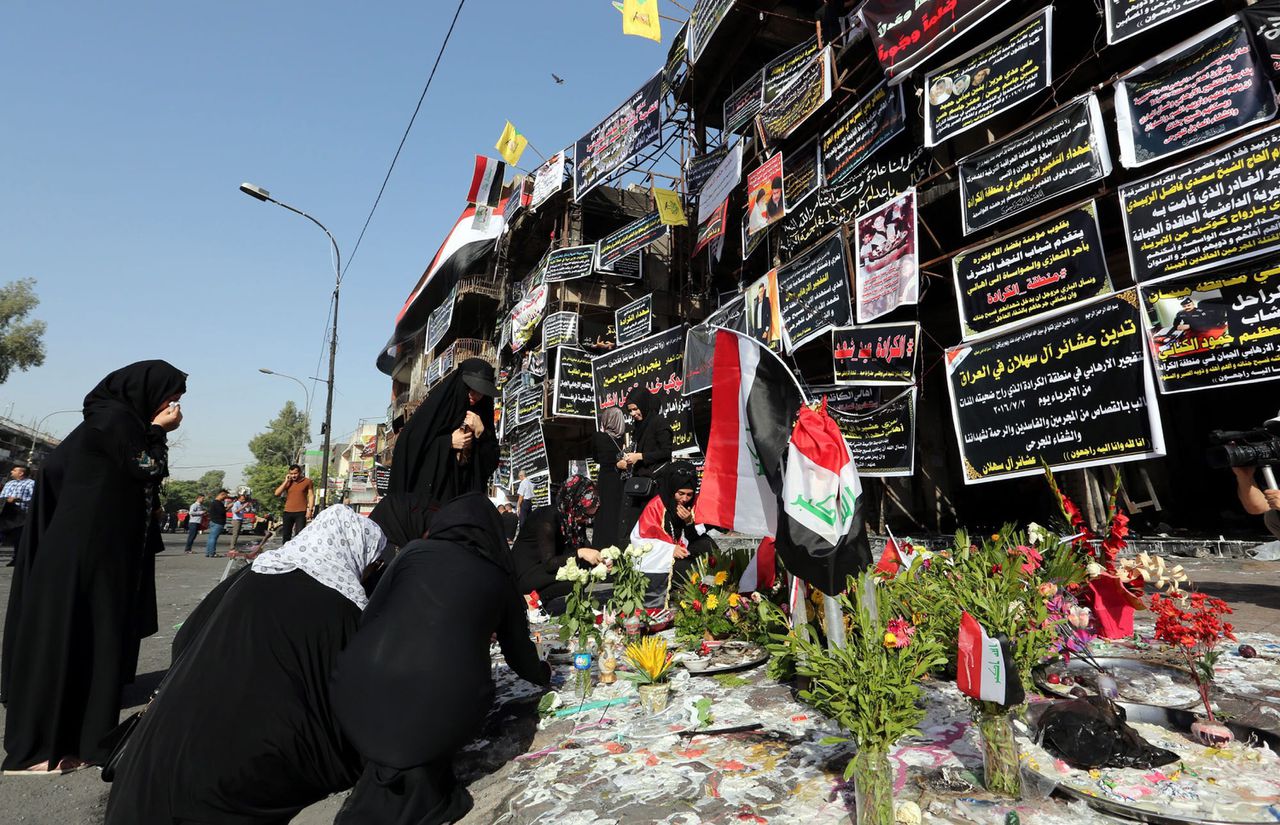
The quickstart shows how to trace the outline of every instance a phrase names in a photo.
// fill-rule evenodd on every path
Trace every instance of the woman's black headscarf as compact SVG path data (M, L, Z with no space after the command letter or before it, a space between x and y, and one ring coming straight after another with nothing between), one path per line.
M438 508L425 496L408 493L395 493L384 496L369 514L369 518L381 527L390 545L399 548L414 540L424 537Z
M634 404L641 413L641 419L637 421L631 420L635 440L637 445L650 419L650 394L642 385L633 389L626 397L624 407Z
M163 360L149 360L134 363L108 374L84 399L84 414L87 421L93 416L121 416L135 421L144 431L151 423L165 399L177 394L185 393L187 375Z
M690 463L685 461L675 461L665 466L658 475L659 494L665 506L668 534L677 538L686 523L677 516L675 493L682 489L692 489L696 497L698 489L698 480L696 468Z
M497 510L483 493L468 493L452 500L442 507L431 521L428 541L453 543L490 561L509 574L513 572L510 552L501 518Z
M394 450L388 490L393 493L420 493L437 502L442 498L442 492L436 489L453 469L454 454L450 446L439 442L442 437L448 436L463 424L467 411L474 410L486 427L480 440L494 440L494 399L484 395L473 409L469 403L466 374L473 366L484 365L493 368L481 359L467 359L429 394L398 435Z

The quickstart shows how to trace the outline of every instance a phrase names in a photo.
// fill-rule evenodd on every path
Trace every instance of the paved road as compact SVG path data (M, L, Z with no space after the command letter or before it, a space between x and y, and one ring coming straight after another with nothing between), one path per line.
M169 651L176 625L185 618L204 595L216 585L226 565L226 559L207 559L199 552L189 556L182 553L184 535L166 535L166 551L157 557L157 585L160 632L142 643L137 682L126 691L122 716L135 711L150 693L169 664ZM0 821L6 825L29 823L68 825L93 825L101 822L108 786L101 782L97 770L91 769L66 776L31 778L0 777ZM1235 621L1239 628L1280 635L1280 562L1259 562L1212 558L1204 559L1179 559L1199 588L1228 600L1236 609ZM463 822L478 825L492 823L496 810L505 810L503 771L471 787L478 806ZM306 809L295 821L295 825L329 825L342 800L337 796ZM7 604L11 569L0 567L0 605ZM0 707L0 725L5 713Z

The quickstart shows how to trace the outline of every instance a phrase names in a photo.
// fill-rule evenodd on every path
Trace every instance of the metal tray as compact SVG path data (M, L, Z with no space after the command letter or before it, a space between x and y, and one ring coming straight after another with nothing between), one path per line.
M1180 687L1185 687L1190 694L1185 701L1161 703L1162 707L1191 708L1200 703L1192 675L1184 669L1134 658L1122 657L1093 657L1094 661L1116 679L1120 692L1119 701L1135 702L1140 698L1148 698L1149 694L1142 696L1126 695L1126 685L1131 683L1137 674L1147 675L1156 674L1166 675ZM1034 668L1033 675L1034 685L1046 696L1061 698L1070 698L1070 686L1048 682L1047 677L1050 672L1068 672L1073 676L1080 674L1084 676L1083 686L1095 693L1096 683L1092 676L1097 673L1090 663L1082 659L1073 659L1066 663L1060 658Z

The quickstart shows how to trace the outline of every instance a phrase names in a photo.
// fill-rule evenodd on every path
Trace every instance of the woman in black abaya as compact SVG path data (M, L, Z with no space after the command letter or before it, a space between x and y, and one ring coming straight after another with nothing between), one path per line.
M599 429L593 436L593 453L597 464L596 485L599 502L599 509L594 518L592 542L596 548L625 545L625 536L620 535L620 523L623 485L622 470L617 466L625 454L625 418L620 408L613 406L601 411Z
M328 682L337 655L355 633L362 609L367 605L366 582L387 542L379 525L336 504L322 512L288 543L258 556L251 565L210 592L188 619L174 641L174 662L157 695L141 719L118 762L106 814L105 825L170 825L174 824L284 825L306 806L352 785L360 773L361 759L341 733L329 701Z
M580 560L587 568L600 564L602 559L599 549L587 546L587 533L599 505L595 484L590 479L574 475L558 489L555 504L537 508L521 527L511 551L517 589L522 595L537 591L541 600L553 616L563 612L563 598L572 588L571 582L556 580L556 572L570 559Z
M450 502L434 515L428 539L408 543L388 568L361 621L360 631L340 657L332 682L333 703L343 731L367 762L355 789L335 821L336 825L431 825L459 820L471 807L470 794L456 782L452 769L453 756L479 732L494 696L489 653L490 640L495 631L508 665L523 679L546 686L550 670L540 661L529 637L525 605L512 580L510 559L498 512L483 494L468 494Z
M653 479L661 468L670 461L672 450L672 435L670 427L661 420L654 417L651 411L651 394L643 387L635 387L625 399L626 416L630 419L632 428L632 451L625 454L616 464L620 471L629 472L633 479ZM618 532L619 538L629 536L645 506L656 491L656 485L649 484L637 492L623 495ZM643 480L632 484L647 485Z
M38 773L70 769L104 758L99 742L118 722L122 686L133 680L141 639L157 631L153 554L164 550L157 520L159 483L167 474L166 434L179 426L182 416L177 401L186 390L186 375L165 361L138 362L109 374L84 399L84 421L52 452L41 471L17 555L4 632L0 693L7 706L4 771Z
M499 462L499 448L494 432L494 374L492 365L478 357L462 361L457 371L445 378L427 397L398 435L394 450L389 485L389 492L421 494L434 501L443 502L465 493L483 491Z

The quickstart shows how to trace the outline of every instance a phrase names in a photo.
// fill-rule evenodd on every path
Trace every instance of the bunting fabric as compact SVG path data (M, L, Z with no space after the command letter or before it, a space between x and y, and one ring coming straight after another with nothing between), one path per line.
M509 166L517 166L524 151L528 144L528 140L516 129L512 123L508 120L495 147Z
M761 541L740 578L738 590L743 593L758 591L764 592L772 589L776 581L776 554L774 538L766 536Z
M782 517L778 522L777 551L788 570L829 595L836 595L845 589L847 577L865 570L872 563L865 525L861 486L849 447L838 425L827 412L825 399L819 409L801 407L788 447L785 472L779 502Z
M622 5L623 29L624 34L642 37L662 43L661 27L657 0L624 0Z
M467 199L469 203L491 207L497 207L501 200L505 168L504 163L484 156L477 155L474 172Z
M698 507L700 522L752 536L775 536L777 527L777 492L782 486L782 460L793 418L802 401L799 388L781 360L753 339L729 330L717 330L714 343L711 422Z
M673 537L665 530L666 508L660 496L655 496L644 508L630 536L630 545L638 547L648 547L647 551L637 564L637 568L646 573L664 574L670 572L674 563L676 550L687 549L687 543L683 537Z
M964 612L961 619L958 644L957 687L970 697L1008 707L1023 704L1025 693L1013 662L1011 646L1008 638L992 638L971 614Z

